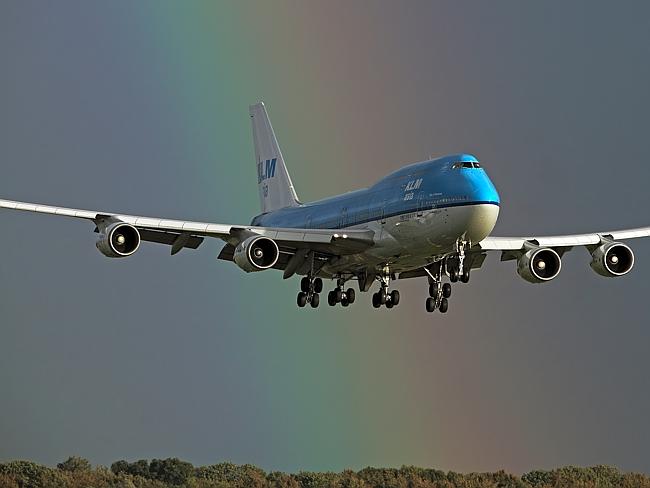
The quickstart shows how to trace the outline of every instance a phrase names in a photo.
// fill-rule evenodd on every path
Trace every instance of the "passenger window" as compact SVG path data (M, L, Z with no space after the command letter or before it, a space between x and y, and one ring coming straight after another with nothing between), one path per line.
M457 162L452 165L452 169L460 169L462 167L462 163L458 162Z
M474 164L474 168L481 168L481 165L477 162L472 163Z
M473 168L473 166L472 162L463 162L462 164L463 168Z

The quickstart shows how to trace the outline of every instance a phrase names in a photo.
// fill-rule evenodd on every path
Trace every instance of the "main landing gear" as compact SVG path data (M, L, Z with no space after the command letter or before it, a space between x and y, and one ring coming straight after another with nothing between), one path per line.
M438 310L442 313L447 313L449 306L449 299L451 296L452 287L449 283L442 284L439 278L438 279L429 277L429 297L426 301L426 310L430 313Z
M447 313L449 306L449 298L451 297L452 289L451 284L441 282L444 274L448 275L451 282L455 283L459 281L463 283L468 283L470 279L471 259L466 258L466 249L471 248L471 243L459 240L456 245L456 254L439 261L425 270L428 274L429 290L429 296L425 304L427 312L433 312L437 310L443 313Z
M383 304L389 309L391 309L399 304L400 300L400 294L398 290L389 291L389 287L391 276L389 268L385 267L381 276L378 278L380 282L380 290L372 295L372 304L374 308L380 308Z
M334 306L339 303L344 307L347 307L351 304L355 302L356 297L355 290L351 288L344 290L345 280L341 279L338 279L336 288L328 293L328 303L330 306Z
M305 307L308 302L312 308L316 308L319 306L320 300L319 294L323 291L323 283L321 278L313 278L311 272L309 275L302 278L301 281L301 290L297 296L297 304L299 308Z

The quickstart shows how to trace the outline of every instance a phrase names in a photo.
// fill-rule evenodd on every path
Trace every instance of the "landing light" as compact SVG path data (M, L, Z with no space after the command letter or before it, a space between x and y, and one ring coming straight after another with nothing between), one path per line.
M544 270L546 268L546 264L545 261L541 260L537 262L537 268L540 270Z

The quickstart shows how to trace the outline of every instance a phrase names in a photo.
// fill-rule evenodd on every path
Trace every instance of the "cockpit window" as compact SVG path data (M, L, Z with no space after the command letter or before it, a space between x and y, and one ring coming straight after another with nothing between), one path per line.
M477 162L457 162L452 165L452 169L470 168L479 168L481 167L479 163Z

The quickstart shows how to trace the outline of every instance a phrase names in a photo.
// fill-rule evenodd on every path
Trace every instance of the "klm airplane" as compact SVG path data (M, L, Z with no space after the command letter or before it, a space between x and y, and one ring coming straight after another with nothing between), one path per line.
M470 154L457 154L408 165L387 175L368 188L310 203L301 203L297 196L264 105L259 103L250 107L262 214L254 217L250 225L231 225L152 218L0 200L0 208L72 217L92 221L99 236L96 246L106 257L121 258L133 255L144 241L169 245L173 256L185 248L197 249L207 236L226 242L218 257L233 262L245 272L257 272L271 269L282 270L284 279L297 275L302 276L297 301L298 307L318 308L324 279L335 280L335 286L327 295L328 304L346 307L356 301L355 288L345 286L356 280L359 292L368 292L376 281L379 289L371 295L373 308L393 308L400 303L399 290L390 287L393 281L419 277L427 277L429 296L425 304L427 312L447 312L452 289L447 281L469 283L471 270L481 268L488 252L499 251L502 261L515 260L517 273L529 283L546 283L560 274L562 255L576 246L586 247L591 256L591 268L605 278L626 275L634 266L634 253L622 240L650 236L650 227L575 235L554 236L490 237L499 213L499 195L479 161Z

